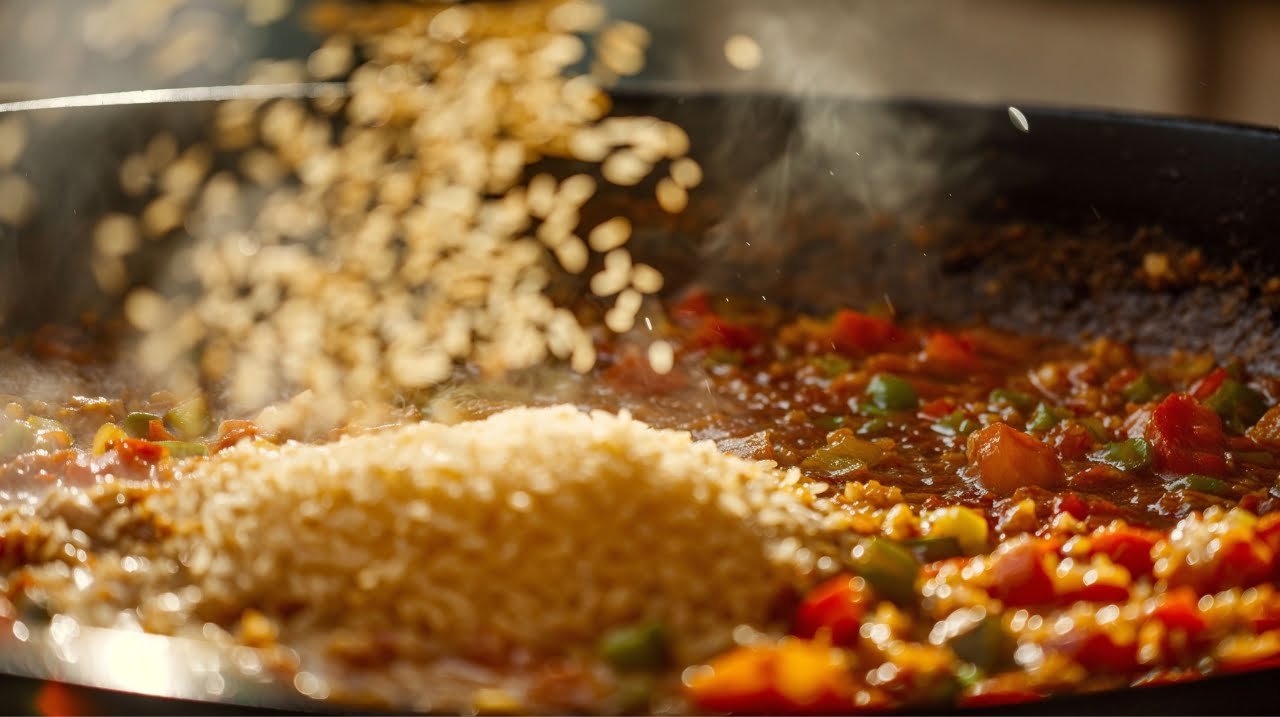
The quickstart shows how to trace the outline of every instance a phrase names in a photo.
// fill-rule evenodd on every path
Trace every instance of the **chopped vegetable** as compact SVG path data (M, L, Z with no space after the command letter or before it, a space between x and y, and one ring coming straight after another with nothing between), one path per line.
M1150 575L1154 568L1152 550L1162 537L1157 532L1131 526L1109 526L1090 535L1090 554L1104 554L1114 563L1128 570L1132 576L1137 577Z
M0 435L0 457L10 457L33 449L36 441L36 433L29 424L23 421L13 421L7 425Z
M1028 394L1010 389L999 388L991 391L988 397L988 402L992 404L1007 404L1021 411L1031 410L1036 404L1035 398Z
M1041 401L1037 406L1027 425L1027 430L1035 432L1045 432L1057 425L1060 421L1070 418L1073 414L1068 410L1053 407Z
M1152 619L1164 624L1167 629L1183 631L1193 636L1203 631L1207 626L1207 622L1197 607L1198 598L1192 590L1184 587L1166 592L1157 599L1157 603L1150 615Z
M857 435L875 435L888 430L889 426L888 422L883 417L875 417L865 422L857 431Z
M860 543L851 552L853 568L879 596L903 605L910 604L916 599L915 581L919 574L920 564L908 549L887 539L881 538L870 538Z
M1155 378L1150 373L1144 372L1125 386L1121 391L1122 396L1127 400L1133 403L1148 403L1164 396L1171 392L1169 388Z
M1226 482L1209 476L1197 474L1189 474L1169 484L1170 490L1193 490L1213 495L1221 495L1227 492L1229 487Z
M161 417L154 414L142 412L134 412L127 415L122 423L122 428L129 437L145 439L149 437L149 428L152 421L160 421Z
M972 342L966 338L937 330L929 335L923 351L926 363L931 367L952 374L973 373L984 369L984 365Z
M895 376L888 374L877 374L869 383L865 393L875 406L885 411L901 411L914 409L918 406L919 398L914 388L907 382Z
M805 714L850 711L855 690L847 657L844 651L805 640L791 639L776 644L736 648L712 661L708 670L698 672L686 683L691 701L703 710L715 712L762 714Z
M1095 417L1083 417L1076 419L1076 423L1085 428L1093 439L1097 441L1105 441L1109 438L1109 434L1103 422L1099 419Z
M616 629L605 635L600 644L600 654L610 665L621 670L649 670L662 668L669 663L670 657L667 634L665 629L660 623L646 622Z
M1109 443L1101 450L1091 455L1092 459L1126 471L1136 471L1148 467L1152 461L1150 444L1144 438L1132 438L1121 442Z
M690 340L690 345L695 348L712 350L721 349L735 352L747 350L759 343L762 336L754 327L725 319L714 314L710 314L703 317L695 334Z
M832 319L830 340L838 352L848 355L861 355L885 351L904 343L907 338L905 332L888 320L849 310L841 310Z
M1228 378L1209 396L1204 401L1204 405L1216 412L1222 419L1226 428L1237 433L1242 433L1255 424L1267 411L1265 396L1235 379Z
M210 415L204 397L196 397L169 410L164 416L164 421L172 428L179 438L190 441L204 436L212 427L213 422Z
M1054 487L1064 480L1063 468L1052 449L1031 436L1002 423L995 423L972 434L966 443L970 469L976 474L979 483L989 491L1000 494L1009 494L1023 486Z
M96 433L93 441L92 448L93 454L99 456L105 454L112 444L125 439L129 437L127 433L114 423L104 423Z
M998 617L991 615L982 615L948 638L945 643L961 659L984 671L991 671L1006 666L1012 662L1015 642Z
M1230 454L1236 461L1251 464L1265 466L1271 466L1276 464L1276 458L1272 453L1265 451L1235 451Z
M1038 539L1028 538L1004 543L993 554L990 561L990 581L989 593L1009 606L1027 606L1048 603L1054 600L1056 593L1051 570L1045 559L1053 552L1051 544Z
M979 428L980 424L961 410L957 410L941 418L931 426L932 430L943 435L952 436L966 436Z
M883 457L883 450L871 442L856 437L845 428L834 433L831 442L815 451L800 464L802 468L832 477L840 477L873 465Z
M1189 392L1196 399L1203 400L1207 398L1215 392L1231 375L1222 367L1217 367L1194 383Z
M1272 449L1280 449L1280 404L1268 410L1246 433L1248 437L1261 446Z
M836 355L827 354L813 358L814 365L828 378L834 378L849 372L852 365L847 359Z
M834 416L821 416L813 419L815 424L826 430L831 431L838 429L844 426L846 422L846 416L836 415Z
M964 554L975 555L985 552L988 548L989 528L987 521L977 510L963 506L949 506L935 511L928 516L926 535L935 538L945 537L955 539Z
M928 563L964 555L965 551L961 547L959 541L953 537L946 536L944 537L926 537L902 541L902 546L908 549L920 563Z
M157 445L163 446L168 451L169 455L175 458L182 458L208 455L208 450L205 444L193 442L175 441L156 441Z
M722 347L714 347L709 350L704 359L707 364L716 365L729 365L738 366L743 363L743 356L740 351L727 349Z
M922 416L935 420L940 419L956 410L955 402L946 398L942 398L930 401L920 406L918 413Z
M1169 396L1155 407L1145 431L1145 436L1151 446L1157 468L1176 473L1198 473L1210 475L1223 475L1228 468L1225 458L1226 441L1220 417L1213 411L1201 405L1189 395L1178 393Z
M851 647L856 643L864 615L873 601L866 588L864 580L846 575L842 575L831 579L812 590L804 599L797 610L794 618L793 633L802 638L814 638L823 632L832 645Z

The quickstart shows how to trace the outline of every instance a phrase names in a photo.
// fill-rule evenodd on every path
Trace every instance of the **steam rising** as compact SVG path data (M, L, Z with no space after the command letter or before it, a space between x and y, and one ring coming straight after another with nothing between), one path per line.
M822 2L820 11L772 12L760 7L745 11L740 21L762 48L763 64L741 79L795 99L797 109L792 133L773 161L740 192L738 201L704 247L707 255L725 263L714 280L758 292L779 291L777 274L760 272L759 266L789 267L779 272L786 277L819 269L838 274L821 282L851 286L850 276L866 276L853 289L879 300L883 295L879 273L887 266L913 265L923 270L931 258L918 247L892 236L853 236L847 231L831 235L820 220L835 216L844 227L856 225L859 219L887 218L907 228L945 208L954 212L977 190L977 164L971 153L981 127L949 123L945 133L909 108L857 102L859 97L899 95L891 69L874 63L850 64L849 56L872 57L884 37L874 34L864 15L875 12L876 28L910 25L926 10L899 4ZM749 109L727 119L729 145L761 119ZM838 28L842 42L834 43L832 28Z

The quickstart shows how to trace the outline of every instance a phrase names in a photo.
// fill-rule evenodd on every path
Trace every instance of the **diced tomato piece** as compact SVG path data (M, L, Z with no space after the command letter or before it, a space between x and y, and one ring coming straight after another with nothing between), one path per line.
M1028 689L1006 688L994 688L963 695L958 702L958 706L965 709L982 710L1005 706L1027 703L1044 699L1044 694Z
M1280 603L1273 598L1272 602L1264 607L1260 613L1254 616L1251 620L1252 627L1256 633L1260 633L1278 629L1280 629Z
M906 332L889 320L850 310L841 310L833 317L831 327L831 340L836 350L844 354L859 355L881 352L903 345L908 337Z
M164 446L149 441L124 437L109 444L109 449L114 450L122 463L145 464L154 464L163 458L167 452Z
M1140 373L1136 368L1130 367L1120 369L1105 382L1104 388L1108 394L1117 394L1121 392L1123 388L1127 386L1139 377Z
M972 341L962 336L945 332L937 331L930 334L925 344L923 353L926 364L933 368L947 372L960 374L981 371L985 366Z
M695 326L705 317L712 313L709 296L704 289L693 289L687 293L671 307L670 312L673 321L684 326Z
M919 414L928 418L935 419L943 418L953 412L956 408L955 404L952 400L943 398L931 401L922 405L919 410Z
M1109 634L1101 630L1075 630L1065 634L1052 636L1047 642L1046 647L1051 650L1067 656L1088 669L1121 673L1130 672L1137 668L1137 643L1118 644Z
M1254 528L1255 535L1273 551L1273 553L1280 554L1280 513L1270 513L1259 518L1257 523Z
M1219 564L1218 574L1225 585L1234 586L1252 586L1264 581L1272 572L1274 565L1274 552L1261 542L1253 540L1225 540L1216 557Z
M1077 460L1083 458L1095 444L1092 435L1086 427L1075 423L1065 423L1053 429L1049 437L1052 446L1063 460Z
M1010 606L1025 606L1049 603L1055 599L1055 585L1045 557L1054 551L1053 545L1042 540L1031 539L1007 545L992 556L990 567L992 581L987 593Z
M1145 430L1145 436L1153 448L1158 468L1176 473L1186 474L1197 473L1211 475L1224 475L1228 469L1225 457L1226 439L1220 417L1213 411L1186 394L1172 394L1157 405Z
M1258 447L1274 451L1280 449L1280 405L1272 407L1260 418L1258 422L1247 430L1247 435Z
M844 654L838 649L802 640L788 640L776 645L737 648L713 660L708 671L693 678L688 684L688 692L693 702L703 710L741 714L780 714L849 712L853 707L854 686Z
M1055 502L1055 513L1067 513L1079 520L1083 520L1087 518L1089 514L1089 508L1087 503L1077 494L1073 492L1069 492L1058 497Z
M152 441L165 441L176 440L176 437L171 434L165 427L162 420L152 420L148 422L147 440Z
M829 580L809 593L796 611L793 633L800 637L812 638L824 632L828 635L832 644L848 647L855 644L870 598L860 581L847 575L842 575Z
M252 421L241 419L229 419L221 422L218 431L218 438L210 447L211 451L217 452L235 445L243 440L256 438L260 436L269 437L263 434L260 427Z
M1162 536L1159 532L1127 526L1101 528L1090 536L1090 554L1103 553L1115 564L1125 568L1133 577L1150 576L1154 568L1152 550Z
M1224 368L1218 367L1197 381L1190 389L1190 393L1194 398L1202 400L1213 394L1224 382L1230 376Z
M674 369L666 374L659 374L654 371L648 359L637 351L625 351L617 361L602 372L602 378L604 382L615 389L630 393L661 394L670 392L683 387L689 382L686 375L681 369Z
M761 340L761 333L753 327L730 321L714 315L709 315L703 318L690 341L690 345L696 348L705 349L719 348L731 350L746 350L758 344Z
M1162 623L1170 630L1182 630L1193 636L1198 634L1206 628L1207 623L1197 607L1197 597L1189 588L1179 588L1165 593L1158 598L1157 604L1151 614L1151 618Z
M989 492L1008 495L1024 485L1052 489L1064 480L1063 468L1052 449L1033 437L1002 423L994 423L972 434L967 442L967 454L970 466L976 473L980 484Z

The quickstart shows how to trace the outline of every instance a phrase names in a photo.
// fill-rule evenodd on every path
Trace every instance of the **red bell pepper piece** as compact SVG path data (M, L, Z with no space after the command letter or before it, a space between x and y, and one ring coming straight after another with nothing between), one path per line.
M807 595L796 612L793 631L799 637L812 638L823 632L827 634L832 644L848 647L856 643L863 618L866 612L870 597L860 581L847 575L842 575L831 579L816 588Z
M1055 586L1054 581L1045 563L1045 557L1055 549L1051 544L1043 540L1029 539L997 551L992 557L990 567L992 581L987 593L1010 606L1026 606L1050 603L1055 600Z
M850 310L841 310L833 317L831 325L831 341L837 351L850 355L863 355L886 351L904 344L908 337L906 332L889 320Z
M1229 376L1225 369L1218 367L1197 381L1190 389L1190 394L1195 398L1201 400L1207 398L1217 390Z
M1103 553L1115 564L1125 568L1133 577L1150 576L1155 566L1151 552L1162 536L1159 532L1127 526L1101 528L1090 536L1090 554Z
M1228 469L1225 457L1226 439L1220 416L1187 394L1171 394L1155 407L1145 430L1145 436L1153 448L1157 468L1180 474L1224 475Z
M950 373L962 374L981 371L986 367L972 341L962 336L945 332L935 331L929 335L924 347L924 357L926 364L935 369Z

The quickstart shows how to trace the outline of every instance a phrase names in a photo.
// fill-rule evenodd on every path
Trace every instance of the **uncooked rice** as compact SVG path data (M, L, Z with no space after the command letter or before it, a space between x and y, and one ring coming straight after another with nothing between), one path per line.
M694 443L686 432L654 430L628 417L561 407L508 410L485 420L449 426L424 422L345 438L330 444L241 445L189 468L189 475L144 501L114 499L131 491L117 483L104 484L93 502L105 515L56 503L58 515L80 516L71 526L46 519L40 523L77 531L78 547L95 555L78 567L94 577L94 590L49 590L49 608L89 622L109 624L138 601L142 625L167 632L208 620L232 625L247 605L281 623L281 637L359 631L367 635L397 634L420 650L464 655L483 636L553 655L590 650L604 630L641 619L656 619L669 626L677 659L688 665L728 643L737 625L766 626L773 599L812 572L819 557L835 551L811 493L790 473L721 453L709 442ZM30 558L62 562L65 556L31 536ZM182 606L155 602L162 595L182 595ZM47 584L68 572L45 567ZM160 541L131 539L159 532Z
M332 125L335 100L228 101L219 106L210 148L239 151L238 172L210 175L213 153L203 144L182 150L165 134L121 166L121 182L130 195L153 193L139 219L143 236L154 239L188 232L194 241L176 253L166 278L153 286L166 300L161 308L151 301L132 360L143 372L164 378L179 393L225 384L230 409L247 414L310 390L306 421L322 428L352 421L351 405L390 406L451 377L455 365L469 361L491 375L557 358L584 372L595 363L588 331L544 293L555 273L585 272L594 254L604 256L605 268L589 281L593 294L623 300L608 308L608 329L632 328L644 297L662 288L661 276L652 266L633 274L626 246L631 223L617 217L591 229L579 228L581 210L597 190L592 176L522 178L526 167L546 156L572 156L599 162L601 176L617 185L636 185L667 160L687 169L688 136L680 128L653 118L605 117L610 103L599 78L566 72L586 51L576 33L596 31L597 57L617 75L639 71L650 37L635 23L604 24L599 6L578 0L522 0L494 5L422 6L406 12L372 6L324 6L320 24L332 33L307 62L261 61L250 82L290 82L341 77L350 65L343 131ZM102 289L114 294L127 284L124 261L135 246L114 218L96 247L94 272ZM670 178L659 186L660 202L668 212L683 209L687 185ZM255 16L275 17L280 7L275 2L249 8ZM297 425L268 425L289 435L302 435ZM268 423L290 413L270 410L258 418ZM389 411L371 410L372 420L385 421Z

